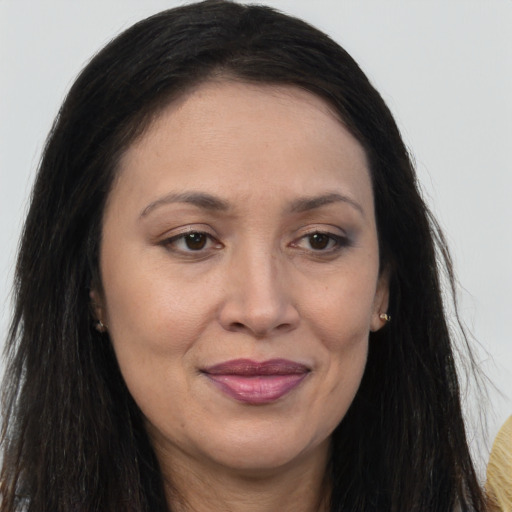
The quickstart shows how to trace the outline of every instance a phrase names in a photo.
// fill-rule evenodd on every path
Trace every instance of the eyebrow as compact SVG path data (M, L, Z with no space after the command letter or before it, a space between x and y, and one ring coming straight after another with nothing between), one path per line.
M181 193L171 193L152 202L143 209L140 215L140 219L146 216L152 211L167 204L181 203L190 204L205 210L226 212L230 209L229 203L217 197L207 193L197 192L185 192ZM343 202L349 204L360 213L365 216L363 208L355 201L349 197L338 193L328 193L322 195L310 197L304 197L293 200L288 209L292 213L300 213L316 209L337 202Z
M319 208L323 206L338 202L343 202L350 205L360 213L364 218L365 213L361 205L351 198L347 196L337 193L328 193L319 196L299 198L293 201L290 206L290 211L294 213L300 213Z
M181 203L190 204L206 210L215 211L227 211L229 207L228 203L221 199L207 193L193 192L185 192L183 193L172 193L167 195L152 202L143 209L140 215L140 219L146 216L152 211L162 206L175 203Z

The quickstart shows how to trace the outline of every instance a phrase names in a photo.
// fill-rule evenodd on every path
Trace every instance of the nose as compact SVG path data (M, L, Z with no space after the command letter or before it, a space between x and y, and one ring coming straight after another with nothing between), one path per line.
M297 307L293 300L291 283L277 258L267 251L262 251L257 254L246 251L230 261L224 299L219 312L219 321L223 328L229 331L246 333L258 338L272 337L295 329L299 323L300 317Z

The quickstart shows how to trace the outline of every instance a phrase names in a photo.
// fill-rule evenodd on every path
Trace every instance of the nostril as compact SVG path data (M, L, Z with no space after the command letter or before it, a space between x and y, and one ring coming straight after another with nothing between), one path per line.
M256 326L249 326L242 322L230 322L228 330L235 332L250 332L254 336L258 338L263 338L268 336L271 331L282 333L286 332L294 327L289 323L283 323L269 329L263 326L258 327Z
M300 322L300 317L297 308L287 301L271 301L264 297L252 301L242 300L236 296L226 301L219 310L218 315L218 319L220 324L226 331L249 334L257 338L271 337L276 334L283 334L297 327Z

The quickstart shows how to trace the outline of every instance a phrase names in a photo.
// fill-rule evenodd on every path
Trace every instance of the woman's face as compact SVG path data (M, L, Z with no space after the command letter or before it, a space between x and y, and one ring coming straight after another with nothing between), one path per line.
M222 468L244 472L273 471L306 461L325 461L330 435L345 414L358 389L366 362L369 332L383 326L378 314L386 310L388 289L385 277L379 277L379 257L371 184L364 151L320 98L293 87L218 82L205 84L166 109L143 136L126 151L106 207L100 261L103 292L92 292L93 300L100 305L97 314L107 327L126 385L145 416L148 431L163 464L170 459L216 471Z

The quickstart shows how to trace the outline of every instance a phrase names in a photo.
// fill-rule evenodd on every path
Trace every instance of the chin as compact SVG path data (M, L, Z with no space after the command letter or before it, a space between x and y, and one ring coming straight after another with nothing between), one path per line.
M286 435L288 436L276 436L272 438L268 436L240 440L230 439L223 443L216 444L211 450L210 457L219 465L233 470L248 477L265 477L292 467L299 467L301 462L315 458L325 464L329 449L330 437L319 443L303 439L298 436Z

